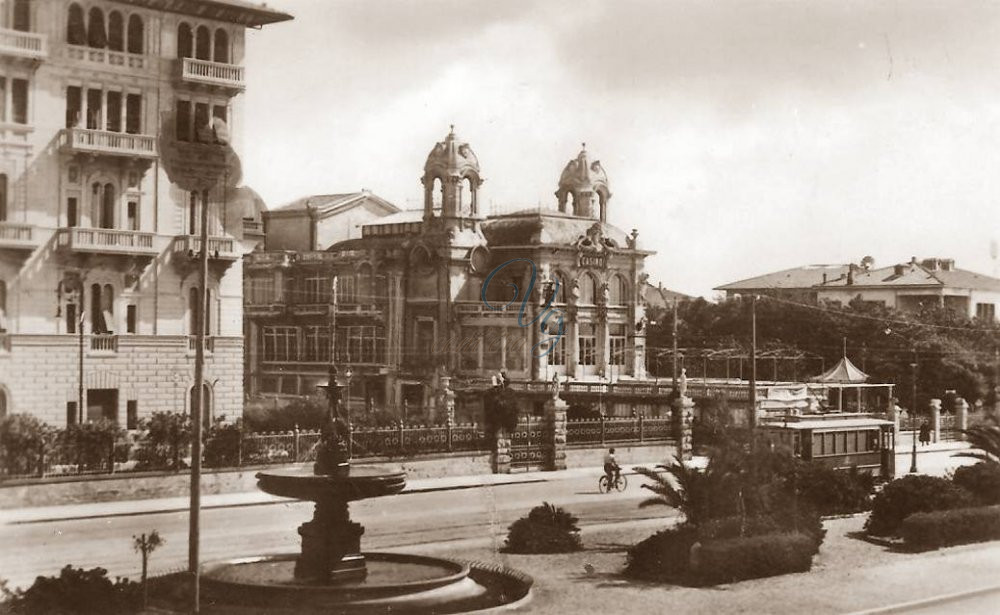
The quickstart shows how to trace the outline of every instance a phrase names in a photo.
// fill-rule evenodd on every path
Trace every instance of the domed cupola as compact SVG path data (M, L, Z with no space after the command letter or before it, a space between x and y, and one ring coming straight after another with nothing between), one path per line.
M481 176L478 160L469 145L457 137L452 126L451 130L444 141L438 142L429 154L426 161L422 181L425 196L424 217L426 219L439 215L443 217L479 217L478 190L484 180ZM435 214L436 209L440 210L439 214Z
M605 223L607 218L607 205L611 196L606 173L598 160L589 162L585 142L583 148L577 157L567 164L561 175L556 193L560 212L567 212L567 201L572 198L572 214L579 217L596 218Z

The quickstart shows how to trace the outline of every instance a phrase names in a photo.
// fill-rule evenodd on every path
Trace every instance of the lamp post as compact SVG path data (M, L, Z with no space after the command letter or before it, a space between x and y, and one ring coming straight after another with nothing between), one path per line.
M918 364L916 361L916 353L914 353L914 362L910 364L912 375L911 415L911 422L916 415L917 383L917 374ZM917 444L916 446L917 433L912 430L912 447L910 473L918 473L917 462Z
M348 366L345 373L346 383L346 397L345 401L346 413L346 419L349 426L352 424L351 417L351 381L353 376L353 372L350 366Z

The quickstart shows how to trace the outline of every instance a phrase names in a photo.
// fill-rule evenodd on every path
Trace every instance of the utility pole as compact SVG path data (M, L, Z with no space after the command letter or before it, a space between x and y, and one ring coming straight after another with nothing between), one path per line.
M199 554L200 526L200 485L202 457L202 429L204 397L204 354L208 305L208 227L209 189L202 190L199 266L199 309L196 319L196 338L194 388L192 392L192 422L193 420L189 530L189 570L193 578L192 598L193 602L193 613L200 613L200 577Z
M915 425L917 401L917 379L918 367L916 351L914 351L914 360L910 365L912 373L911 416L911 427ZM918 430L911 430L912 442L911 465L909 471L912 475L918 472L917 463L917 447L916 442L918 434Z
M675 298L673 302L672 339L672 384L675 390L677 386L678 370L677 358L678 352L678 310L677 299Z
M751 295L751 348L750 359L751 363L750 376L749 402L750 406L749 425L752 431L756 428L757 419L756 415L757 397L756 385L757 381L756 350L757 352L756 329L756 307L757 295Z
M85 316L84 307L84 291L83 280L81 279L79 285L78 294L79 314L77 319L78 337L78 405L77 410L76 423L81 423L84 411L83 405L84 401L84 342L85 344L84 333Z

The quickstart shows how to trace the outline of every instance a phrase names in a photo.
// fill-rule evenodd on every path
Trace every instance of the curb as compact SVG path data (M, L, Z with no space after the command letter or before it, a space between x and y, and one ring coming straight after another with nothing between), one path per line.
M879 615L897 613L905 613L915 609L929 607L958 599L967 598L988 594L996 592L1000 592L1000 585L993 585L972 590L936 596L929 598L900 603L893 605L866 610L853 612L848 615Z

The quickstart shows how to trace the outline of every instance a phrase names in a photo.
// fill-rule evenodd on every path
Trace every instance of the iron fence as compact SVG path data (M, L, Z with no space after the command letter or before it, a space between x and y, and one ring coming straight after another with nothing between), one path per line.
M639 443L670 440L674 438L674 428L671 418L649 418L640 415L636 417L620 418L615 417L569 420L567 424L567 444L584 444Z

